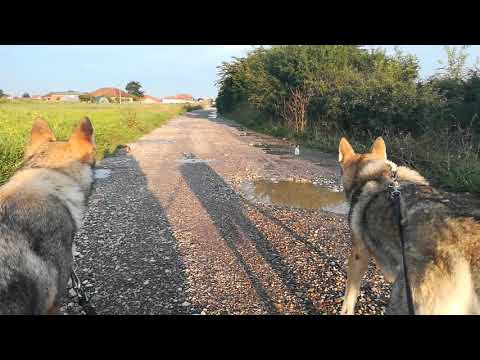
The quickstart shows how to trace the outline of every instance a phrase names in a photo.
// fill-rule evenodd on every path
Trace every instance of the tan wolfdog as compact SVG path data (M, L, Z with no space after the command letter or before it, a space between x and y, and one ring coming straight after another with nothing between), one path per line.
M24 164L0 190L0 314L40 314L55 313L65 293L73 262L72 243L75 233L81 226L87 199L90 192L93 180L92 166L94 165L95 144L92 124L88 118L84 118L73 132L68 141L56 141L55 137L48 125L43 119L37 119L32 128L30 140L25 151Z
M406 265L412 294L415 314L480 314L480 221L456 208L427 182L419 173L406 167L398 166L387 160L386 147L382 138L377 138L368 154L357 154L346 139L342 138L339 145L339 160L342 170L342 181L347 198L350 204L349 222L352 233L352 249L348 267L346 291L341 314L353 314L362 278L366 270L371 255L387 280L393 283L387 314L408 314L405 282L403 272L399 227L394 217L393 206L388 185L392 183L392 179L395 175L399 185L404 233Z

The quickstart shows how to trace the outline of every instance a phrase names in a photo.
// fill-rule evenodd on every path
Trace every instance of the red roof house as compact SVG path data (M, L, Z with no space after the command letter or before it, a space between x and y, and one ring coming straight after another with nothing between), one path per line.
M126 92L117 88L109 87L105 87L107 88L100 88L88 94L90 95L90 96L98 98L107 98L113 101L117 101L121 99L121 101L129 102L133 102L134 98L135 97Z
M162 102L165 103L185 103L194 102L194 99L192 95L190 94L178 94L176 95L163 98Z

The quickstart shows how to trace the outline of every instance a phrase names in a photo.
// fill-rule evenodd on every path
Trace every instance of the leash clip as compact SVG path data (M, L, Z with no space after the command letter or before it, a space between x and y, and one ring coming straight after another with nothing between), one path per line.
M388 185L388 187L390 191L390 197L393 199L397 199L400 197L401 193L399 187L400 189L400 186L397 180L397 173L396 169L392 169L390 177L391 181Z
M393 199L399 199L401 194L401 192L399 189L399 188L398 184L394 183L396 184L391 184L388 186L390 190L390 197Z

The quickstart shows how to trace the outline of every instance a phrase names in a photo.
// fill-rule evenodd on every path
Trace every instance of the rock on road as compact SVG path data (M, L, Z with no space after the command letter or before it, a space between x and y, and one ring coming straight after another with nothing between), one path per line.
M318 210L295 209L255 203L242 195L241 184L257 178L280 179L298 178L328 185L338 184L339 170L334 156L312 151L302 151L301 156L283 156L266 152L251 144L264 143L288 146L284 141L253 133L246 133L227 121L209 116L213 110L191 112L176 118L130 145L128 151L123 150L99 163L99 167L110 171L110 175L96 180L83 226L76 238L75 257L77 272L87 291L94 295L92 301L98 314L339 314L345 283L346 261L350 248L349 231L345 216ZM390 288L371 262L362 286L356 314L382 314L387 303ZM63 306L64 313L74 314L79 309L71 293Z

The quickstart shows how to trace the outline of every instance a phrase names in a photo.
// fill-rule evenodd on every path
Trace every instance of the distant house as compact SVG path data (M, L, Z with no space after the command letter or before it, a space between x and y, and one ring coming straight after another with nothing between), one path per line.
M73 91L66 91L62 92L51 92L41 98L45 99L44 100L55 102L56 101L75 102L79 102L80 98L79 97L84 94L83 92Z
M178 94L174 96L164 97L162 100L163 103L194 103L195 101L192 95L190 94Z
M32 94L31 99L36 100L42 100L43 98L43 96L39 95L33 95Z
M101 88L94 91L88 94L89 95L96 98L98 103L103 98L102 102L119 102L123 103L128 102L130 103L134 101L134 97L131 95L117 88L108 87L106 88Z
M144 95L144 96L140 101L141 103L150 104L157 104L162 103L162 100L148 95Z

